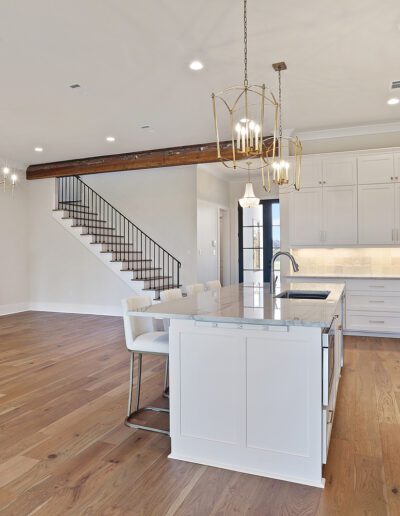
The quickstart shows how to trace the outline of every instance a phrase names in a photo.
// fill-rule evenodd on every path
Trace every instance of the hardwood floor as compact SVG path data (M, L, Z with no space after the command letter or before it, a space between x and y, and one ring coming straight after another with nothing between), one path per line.
M129 357L124 345L122 321L118 318L80 315L28 312L0 318L0 514L5 515L127 515L265 515L400 515L400 339L346 338L345 361L329 458L325 473L327 484L324 490L204 466L168 460L169 439L164 436L126 428L123 424L126 406ZM143 402L155 399L162 390L164 364L158 357L144 357Z

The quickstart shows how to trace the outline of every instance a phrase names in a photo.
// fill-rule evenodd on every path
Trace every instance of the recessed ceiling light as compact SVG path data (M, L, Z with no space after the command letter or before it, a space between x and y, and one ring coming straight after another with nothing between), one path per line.
M195 60L191 62L189 66L191 70L198 71L204 68L204 65L200 62L201 61Z
M111 136L106 137L106 140L109 142L113 142L115 141L115 137Z
M400 100L399 98L393 97L394 98L390 98L387 102L388 105L394 105L399 104Z
M43 148L41 147L36 147L33 149L37 152L42 152L43 150Z

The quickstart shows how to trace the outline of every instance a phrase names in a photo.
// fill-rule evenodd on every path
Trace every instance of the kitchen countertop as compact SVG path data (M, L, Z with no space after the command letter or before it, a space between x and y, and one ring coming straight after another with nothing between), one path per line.
M347 279L375 279L379 280L388 279L400 279L400 275L378 275L370 273L359 273L347 274L343 273L327 274L305 274L297 273L295 274L287 275L283 277L288 281L293 278L318 278Z
M149 316L157 318L180 319L186 319L199 321L237 323L242 324L257 324L287 326L305 326L325 328L329 327L335 314L336 308L344 289L344 285L335 283L296 283L284 282L281 291L290 289L300 291L307 290L330 291L329 296L324 300L279 299L270 294L268 282L261 287L257 286L239 284L231 285L215 291L207 291L188 297L163 303L156 304L136 312L129 312L130 315Z

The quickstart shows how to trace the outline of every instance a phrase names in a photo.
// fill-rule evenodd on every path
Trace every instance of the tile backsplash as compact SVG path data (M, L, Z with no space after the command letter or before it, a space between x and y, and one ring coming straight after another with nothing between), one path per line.
M400 275L400 248L358 248L314 249L305 248L303 249L294 249L292 252L299 264L302 274L349 274Z

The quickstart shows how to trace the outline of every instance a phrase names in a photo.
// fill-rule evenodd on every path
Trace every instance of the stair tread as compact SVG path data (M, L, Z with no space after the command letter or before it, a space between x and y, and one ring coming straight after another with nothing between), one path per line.
M69 220L82 220L86 222L97 222L106 223L107 221L105 220L94 218L79 217L74 216L72 217L62 217L62 219ZM63 209L62 211L64 211Z
M111 230L115 231L115 228L110 227L96 226L88 226L84 224L73 224L75 225L71 225L71 227L82 227L90 229L93 228L99 229L103 229L109 231ZM114 236L113 234L112 236Z
M155 280L168 279L173 277L171 276L153 276L153 277L135 278L132 279L132 281L151 281ZM140 269L139 271L136 272L140 272Z
M131 268L125 269L121 269L121 271L133 272L137 272L152 271L162 270L162 268L160 267L156 267L154 268L145 268L135 269ZM140 261L142 260L137 260Z
M179 288L183 285L175 285L171 284L171 285L159 287L145 288L141 290L146 291L161 291L170 289L175 288Z
M53 211L60 211L72 213L83 213L91 215L99 215L95 212L91 212L83 210L78 210L80 209L74 210L73 210L65 208L61 208L57 209L53 209Z
M131 259L133 260L129 260L129 263L148 262L150 262L153 260L149 259ZM122 263L122 261L120 260L111 260L110 263ZM127 268L126 270L128 270Z

